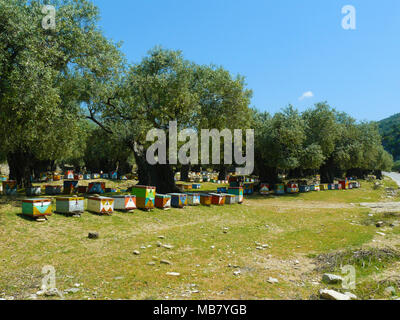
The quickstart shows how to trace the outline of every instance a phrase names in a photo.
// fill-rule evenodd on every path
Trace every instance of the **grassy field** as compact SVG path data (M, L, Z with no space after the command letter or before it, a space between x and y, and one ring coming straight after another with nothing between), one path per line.
M395 277L399 267L400 227L377 229L374 219L400 220L400 215L369 217L370 209L358 206L360 202L400 201L399 197L388 199L385 187L397 187L392 180L384 180L384 186L375 190L373 183L363 182L363 189L343 191L329 191L278 197L247 197L244 204L220 207L191 207L181 210L123 213L117 213L109 217L86 213L80 218L70 218L55 214L45 223L38 223L20 215L22 205L18 199L0 197L0 298L26 299L39 290L43 276L41 272L44 265L52 265L56 270L56 286L61 291L78 287L77 293L65 294L64 299L317 299L319 289L330 287L321 283L322 274L327 271L339 274L341 265L348 264L355 265L357 272L357 288L353 292L363 299L386 298L385 288L394 285L399 295L400 278ZM96 240L88 239L88 232L98 232L101 237ZM203 184L203 190L216 190L217 184ZM280 283L272 284L267 281L270 277L278 279ZM180 273L179 277L166 274L171 272ZM378 235L376 231L383 231L387 236ZM161 260L167 260L171 264L162 264ZM161 245L173 246L169 250ZM356 255L362 249L365 254ZM130 183L124 182L122 188ZM106 182L111 187L113 182Z

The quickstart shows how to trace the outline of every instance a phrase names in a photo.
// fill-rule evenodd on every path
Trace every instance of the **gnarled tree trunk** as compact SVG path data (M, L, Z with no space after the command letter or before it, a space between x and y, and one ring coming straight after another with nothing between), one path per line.
M31 175L33 171L34 164L33 157L31 153L26 151L19 150L17 151L11 152L7 154L7 161L9 166L10 172L10 180L14 180L17 181L18 187L23 188L27 187L31 185Z

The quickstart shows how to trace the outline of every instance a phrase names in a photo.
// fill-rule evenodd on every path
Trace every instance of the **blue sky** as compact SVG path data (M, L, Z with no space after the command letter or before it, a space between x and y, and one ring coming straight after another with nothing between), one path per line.
M301 111L319 101L326 101L338 110L345 111L359 120L380 120L400 111L400 1L396 0L300 0L235 0L231 1L217 0L91 0L100 8L101 16L100 26L108 38L124 42L122 50L130 63L139 62L153 46L160 45L165 48L182 50L185 57L200 64L210 64L221 65L233 73L244 75L248 85L255 93L251 104L259 109L274 113L291 103ZM356 8L357 30L343 30L341 21L344 16L341 11L344 5L352 5ZM299 97L308 92L304 98Z

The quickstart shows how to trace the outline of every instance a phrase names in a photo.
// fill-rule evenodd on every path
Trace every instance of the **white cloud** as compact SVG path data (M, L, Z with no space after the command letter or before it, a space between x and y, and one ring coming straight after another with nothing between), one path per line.
M314 96L313 92L311 91L306 91L308 92L304 92L303 94L299 99L300 101L306 99L313 98Z

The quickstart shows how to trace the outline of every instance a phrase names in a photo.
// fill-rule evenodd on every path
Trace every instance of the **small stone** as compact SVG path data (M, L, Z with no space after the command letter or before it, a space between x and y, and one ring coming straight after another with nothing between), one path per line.
M343 294L347 296L352 300L358 300L358 297L354 294L350 292L346 292Z
M263 250L265 249L261 246L255 248L258 250Z
M239 276L241 273L241 271L239 270L236 271L235 270L233 274L236 276Z
M161 260L160 263L163 264L168 265L172 265L172 263L170 261L166 260Z
M64 293L69 294L74 294L79 292L81 290L78 288L72 288L64 290Z
M125 278L123 277L115 277L114 280L122 280Z
M148 248L146 246L142 246L141 248L140 246L140 249L145 250Z
M176 277L180 276L180 273L174 272L167 272L166 275L168 276L172 276Z
M171 250L175 247L171 245L163 245L162 247L166 249Z
M140 252L136 250L132 252L134 253L133 254L138 256L139 254L140 256Z
M74 286L78 288L82 285L78 283L75 283Z
M28 298L28 300L35 300L39 297L35 294L31 294Z
M271 277L268 279L268 282L271 284L275 284L279 283L279 280Z
M320 296L322 299L329 300L350 300L352 299L348 296L333 290L320 290Z
M339 284L343 282L343 278L342 277L331 274L324 274L322 278L322 282L329 284Z
M88 234L88 238L91 239L98 239L99 237L99 233L95 232L91 232Z
M294 262L295 265L299 265L301 263L297 260L295 261Z
M209 248L214 249L215 249L215 246L212 246Z
M262 244L262 248L266 249L271 247L267 244L264 244L263 246Z
M385 289L385 294L393 296L397 295L396 294L396 289L392 286Z
M165 239L165 236L158 236L159 239Z
M61 296L58 290L59 289L53 288L51 289L50 289L44 292L44 295L47 297Z
M380 221L376 223L376 227L379 228L383 227L384 226L384 222L382 221Z
M377 232L377 234L382 236L386 236L386 234L381 232Z
M150 266L154 266L157 264L154 262L150 262L146 265Z

